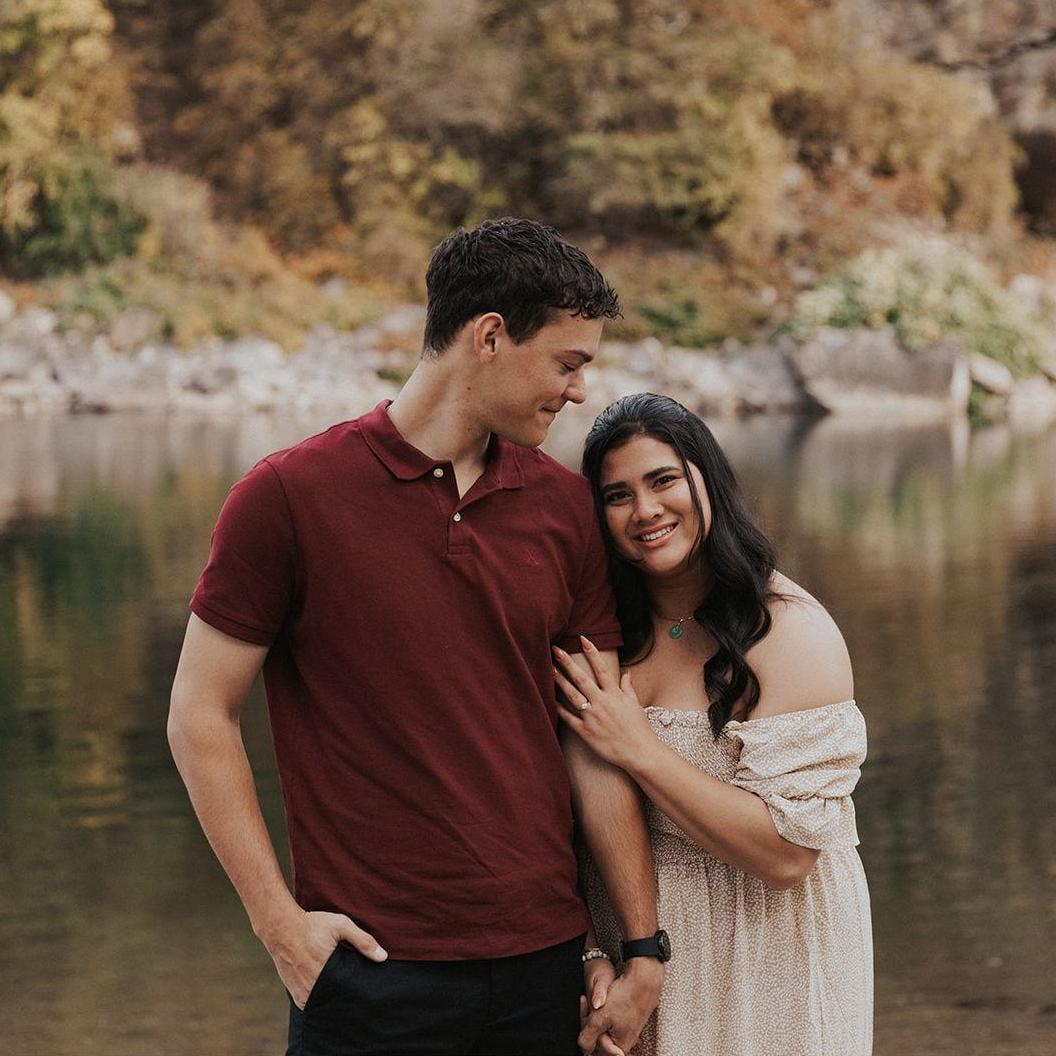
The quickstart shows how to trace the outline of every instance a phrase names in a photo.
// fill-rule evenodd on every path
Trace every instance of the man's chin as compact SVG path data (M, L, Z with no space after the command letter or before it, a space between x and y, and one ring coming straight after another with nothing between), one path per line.
M547 439L551 422L547 422L545 425L537 423L532 426L526 426L505 430L495 430L508 441L518 446L529 448L537 448Z
M537 448L541 446L546 439L549 430L533 435L506 435L506 439L517 446L528 448Z

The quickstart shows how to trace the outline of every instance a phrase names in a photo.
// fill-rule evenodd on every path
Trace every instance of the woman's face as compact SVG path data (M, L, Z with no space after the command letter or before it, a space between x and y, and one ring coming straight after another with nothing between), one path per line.
M617 552L646 575L660 577L677 575L687 570L699 539L707 535L711 522L711 508L701 472L692 462L689 466L705 518L702 532L686 475L676 451L667 443L648 436L635 436L624 444L609 451L602 462L600 488L608 528Z

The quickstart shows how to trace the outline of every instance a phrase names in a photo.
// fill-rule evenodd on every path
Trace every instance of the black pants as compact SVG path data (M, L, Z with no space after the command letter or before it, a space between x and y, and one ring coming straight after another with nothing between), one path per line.
M287 1056L502 1056L578 1056L578 999L582 989L582 935L561 944L524 955L486 960L454 961L386 961L378 965L345 944L339 944L325 965L301 1012L291 1001Z

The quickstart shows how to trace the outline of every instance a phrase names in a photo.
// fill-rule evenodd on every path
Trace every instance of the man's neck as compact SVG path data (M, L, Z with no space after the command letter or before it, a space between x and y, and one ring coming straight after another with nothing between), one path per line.
M406 441L430 457L451 462L460 481L466 479L473 480L483 472L490 434L472 413L469 406L473 396L472 386L441 362L422 359L388 410L390 419Z

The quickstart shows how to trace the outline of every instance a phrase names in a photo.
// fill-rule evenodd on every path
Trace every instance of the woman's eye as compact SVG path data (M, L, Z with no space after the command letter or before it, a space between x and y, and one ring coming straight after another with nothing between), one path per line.
M604 498L604 503L608 505L616 504L622 501L625 501L628 496L628 492L608 492Z
M678 479L676 475L669 474L657 478L654 482L655 485L663 485L674 481Z

